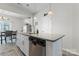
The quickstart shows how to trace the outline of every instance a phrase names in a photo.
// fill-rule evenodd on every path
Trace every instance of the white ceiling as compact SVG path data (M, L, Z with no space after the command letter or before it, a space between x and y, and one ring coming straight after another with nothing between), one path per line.
M1 9L0 10L0 14L9 16L18 17L25 18L25 16L14 12L8 11Z
M39 12L41 10L48 8L49 4L48 3L19 3L16 5L23 7L25 9L29 10L32 14L35 13ZM29 6L27 5L29 4Z
M14 3L0 3L0 14L5 14L10 16L14 16L22 18L26 18L27 17L32 16L32 13L27 10L26 10L23 8L18 6ZM5 11L5 12L4 13L4 11Z
M49 4L48 3L3 3L1 4L0 2L0 9L4 9L5 10L10 11L21 14L22 15L28 16L26 15L28 14L30 16L37 13L38 12L42 10L44 10L48 8ZM29 6L27 5L29 4Z

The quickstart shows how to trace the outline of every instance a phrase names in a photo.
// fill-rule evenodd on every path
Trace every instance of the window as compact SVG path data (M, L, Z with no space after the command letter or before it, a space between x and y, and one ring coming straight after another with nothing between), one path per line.
M10 30L10 22L7 20L1 20L0 23L0 31L3 31Z

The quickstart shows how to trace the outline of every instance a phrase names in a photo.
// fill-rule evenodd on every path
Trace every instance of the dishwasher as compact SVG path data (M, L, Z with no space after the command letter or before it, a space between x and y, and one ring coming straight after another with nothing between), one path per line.
M46 56L46 41L42 39L30 36L29 39L29 56Z

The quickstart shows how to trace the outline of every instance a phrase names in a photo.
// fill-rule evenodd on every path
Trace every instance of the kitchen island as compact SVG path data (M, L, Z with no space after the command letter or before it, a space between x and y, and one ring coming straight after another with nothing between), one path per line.
M62 39L64 36L65 35L57 34L52 34L42 33L36 34L30 33L32 34L22 33L18 33L17 38L18 36L17 41L16 45L17 43L17 45L21 50L24 54L29 56L30 54L29 50L30 50L29 46L31 45L29 44L30 42L29 43L30 39L35 39L39 41L40 40L44 40L46 42L45 45L45 51L46 49L45 54L47 56L61 56L62 54Z

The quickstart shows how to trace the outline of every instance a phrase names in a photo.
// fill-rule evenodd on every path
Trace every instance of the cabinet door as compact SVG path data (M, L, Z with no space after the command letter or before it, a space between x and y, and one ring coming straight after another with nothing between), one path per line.
M25 36L24 39L24 51L25 55L29 55L29 40L28 36Z
M21 46L20 48L25 55L29 55L29 40L28 36L22 35L21 36L21 41L22 39L21 44L22 48Z
M54 42L46 41L46 56L61 56L62 54L62 39L60 39Z
M21 43L20 48L23 53L24 53L24 37L25 36L21 35L21 41L20 45Z
M21 34L18 34L17 37L17 41L16 45L22 50L23 50L23 38Z
M21 35L19 34L17 34L17 39L16 44L19 48L21 44Z
M18 34L17 43L17 45L25 55L29 55L29 37L21 34Z

